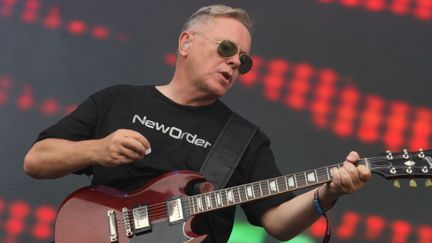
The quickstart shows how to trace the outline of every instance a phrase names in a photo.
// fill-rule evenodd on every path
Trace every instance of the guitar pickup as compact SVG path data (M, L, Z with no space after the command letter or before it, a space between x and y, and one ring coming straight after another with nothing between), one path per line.
M168 220L170 225L173 225L184 221L184 218L182 204L181 198L174 198L166 203L168 215Z
M146 232L150 230L151 230L151 226L149 218L148 210L147 206L140 206L136 207L132 210L134 223L135 233L136 234L138 234Z

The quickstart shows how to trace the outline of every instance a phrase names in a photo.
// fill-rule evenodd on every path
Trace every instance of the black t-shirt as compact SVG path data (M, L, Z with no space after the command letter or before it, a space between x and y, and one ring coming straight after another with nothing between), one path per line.
M118 85L107 88L92 95L86 100L73 112L42 132L37 140L48 138L58 138L76 141L102 138L119 129L130 129L139 132L149 140L152 152L141 159L128 164L112 167L104 167L95 165L76 172L80 174L84 173L93 176L92 185L107 185L118 189L127 191L138 188L150 180L162 174L177 170L188 170L199 171L202 164L215 140L231 114L231 110L219 100L210 105L198 107L180 105L172 101L159 92L154 86L140 86ZM280 172L275 164L273 155L269 147L270 140L259 130L254 137L228 183L228 187L279 176ZM227 242L233 225L235 213L235 207L230 207L202 215L194 231L200 234L209 234L205 242ZM261 226L260 219L263 213L268 209L292 198L293 193L287 193L280 196L241 205L250 223Z

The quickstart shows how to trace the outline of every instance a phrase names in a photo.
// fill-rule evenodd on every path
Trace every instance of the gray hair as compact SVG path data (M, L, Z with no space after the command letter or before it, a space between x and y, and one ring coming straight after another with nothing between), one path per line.
M206 23L212 19L212 18L221 16L224 17L229 17L237 20L243 24L248 30L251 35L253 31L253 22L251 16L244 10L240 8L234 8L224 5L211 5L209 6L203 7L198 10L189 17L183 26L182 31L188 30L193 26L198 23Z

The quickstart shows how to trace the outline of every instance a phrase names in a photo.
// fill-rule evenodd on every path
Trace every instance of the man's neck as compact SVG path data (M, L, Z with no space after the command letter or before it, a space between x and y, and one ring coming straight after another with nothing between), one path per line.
M191 87L183 87L182 85L178 85L173 81L165 85L157 86L156 85L156 89L169 99L178 104L188 106L202 106L209 105L216 101L218 97L210 97L202 92L196 90Z

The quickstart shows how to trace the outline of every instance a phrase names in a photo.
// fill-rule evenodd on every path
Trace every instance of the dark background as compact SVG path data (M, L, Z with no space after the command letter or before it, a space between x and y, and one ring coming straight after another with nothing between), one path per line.
M430 103L432 51L432 1L399 0L322 0L254 1L220 1L232 6L244 8L254 16L256 28L252 52L257 64L252 73L241 78L223 100L235 110L261 127L272 140L272 147L281 170L287 174L341 162L349 151L355 150L365 157L375 156L389 149L396 152L404 148L411 150L428 149L430 144L432 114ZM170 80L173 71L172 56L175 52L179 32L186 18L200 7L217 2L211 1L129 1L1 0L0 9L0 242L46 242L51 239L53 220L52 215L66 196L76 189L89 184L89 179L83 176L69 176L56 180L35 180L24 175L22 168L23 157L40 131L58 120L91 94L107 86L120 83L137 84L163 84ZM431 189L423 186L424 180L417 180L418 187L409 187L407 179L401 181L402 189L393 188L392 182L375 175L368 185L358 193L341 198L329 215L333 225L333 242L432 242ZM336 81L327 90L331 93L323 124L316 121L317 112L313 109L320 86L320 73L330 71L337 76ZM294 97L295 84L297 80L307 88L302 95L304 104L296 106L287 101ZM305 232L299 242L319 242L321 234L311 228ZM363 118L371 96L382 104L371 117ZM274 76L274 60L287 66L279 86ZM362 127L372 124L375 117L378 121L376 129L369 133L373 138L365 139ZM309 78L299 79L295 69L307 67L311 74ZM378 226L378 222L384 223L382 230L375 236L370 236ZM418 113L421 108L425 114L419 129ZM279 96L268 95L271 85ZM352 125L351 129L343 130L339 124ZM265 236L263 242L275 242L269 236ZM239 213L238 224L243 224L243 215ZM348 88L355 92L344 96ZM400 113L395 113L398 107L402 107Z

